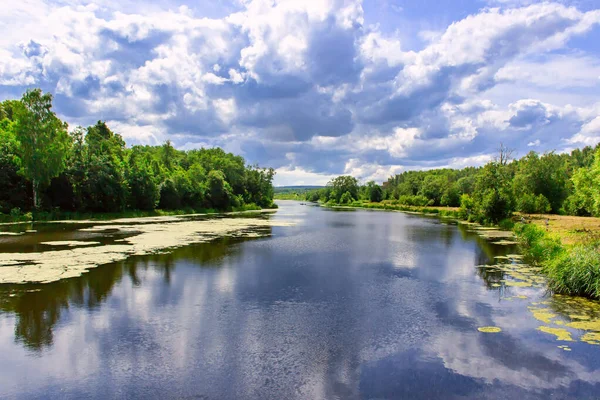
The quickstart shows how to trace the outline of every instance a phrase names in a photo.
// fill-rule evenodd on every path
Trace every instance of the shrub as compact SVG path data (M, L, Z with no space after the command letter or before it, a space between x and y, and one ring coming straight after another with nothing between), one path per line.
M515 224L512 220L512 219L507 218L502 220L498 223L498 225L501 229L509 231L510 230L512 230Z
M352 203L354 199L353 198L349 191L345 191L340 198L340 204L348 204Z
M520 196L517 200L517 210L523 213L532 214L536 213L539 214L547 213L551 211L551 205L547 198L544 195L540 194L537 197L530 193L525 193Z
M423 206L433 205L433 200L429 200L427 197L420 195L404 195L399 197L398 202L403 205L416 206L425 207Z

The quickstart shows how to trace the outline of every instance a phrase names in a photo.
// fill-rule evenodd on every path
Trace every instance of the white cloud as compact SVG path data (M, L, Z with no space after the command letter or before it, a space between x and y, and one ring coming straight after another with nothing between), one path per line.
M421 32L427 46L417 52L402 48L403 25L395 32L382 32L375 24L365 28L361 1L243 0L234 11L217 18L200 17L199 10L188 7L173 8L169 1L154 3L142 9L134 2L68 0L58 3L41 0L25 0L0 7L0 81L2 98L14 96L33 84L55 93L57 112L71 123L92 123L99 118L106 119L132 143L154 143L171 137L177 146L218 145L245 155L250 162L278 166L288 181L313 180L345 171L379 179L397 170L481 162L501 140L521 149L560 150L574 144L596 144L600 106L592 104L600 79L600 58L590 50L570 48L570 39L596 33L590 29L600 22L600 10L583 11L557 3L516 4L503 1L449 25L446 29Z

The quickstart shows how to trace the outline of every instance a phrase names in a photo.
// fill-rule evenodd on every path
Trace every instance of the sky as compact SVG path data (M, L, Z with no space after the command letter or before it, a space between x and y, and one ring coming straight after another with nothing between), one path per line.
M172 142L179 150L216 146L243 156L249 164L276 168L275 185L322 185L337 175L350 174L363 181L380 181L407 170L481 165L492 159L501 142L521 157L529 152L566 151L600 142L600 0L541 2L526 0L205 0L159 0L142 2L131 0L22 0L5 2L0 9L0 100L20 97L27 88L39 87L54 94L54 111L73 128L103 120L130 145Z

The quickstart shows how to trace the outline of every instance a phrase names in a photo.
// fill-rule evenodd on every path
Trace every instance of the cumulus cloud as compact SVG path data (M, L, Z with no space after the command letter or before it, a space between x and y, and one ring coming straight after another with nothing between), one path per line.
M243 154L249 162L278 168L280 184L323 182L335 174L350 173L360 178L381 180L406 169L479 165L487 160L501 141L524 152L530 150L560 150L580 144L595 144L600 138L600 105L589 103L600 83L600 59L592 47L573 47L574 39L597 40L600 9L582 10L559 3L494 1L491 8L472 8L469 16L441 28L423 30L418 36L425 39L421 49L403 44L402 9L389 15L399 21L397 30L392 32L366 22L361 0L298 1L294 0L246 0L228 3L209 1L205 9L159 0L141 9L135 2L26 0L9 3L0 9L0 98L16 97L28 87L37 86L54 93L57 112L71 124L88 124L104 118L131 143L157 143L170 138L178 147L217 146ZM422 26L431 26L423 14Z

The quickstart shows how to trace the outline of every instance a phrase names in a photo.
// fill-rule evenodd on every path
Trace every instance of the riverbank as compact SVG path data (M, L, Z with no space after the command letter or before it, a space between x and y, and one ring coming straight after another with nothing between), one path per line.
M511 219L516 222L523 218L527 223L512 224L508 221L501 222L499 228L510 229L514 233L515 239L521 246L528 262L541 268L541 272L548 278L549 288L556 293L600 299L600 218L537 214L533 215L523 215L517 214ZM464 222L459 208L443 207L423 207L396 205L388 203L354 202L347 205L324 204L325 206L387 210L454 218ZM480 235L491 239L485 228ZM508 243L507 238L504 234L502 239Z
M397 204L387 201L377 202L359 201L355 201L349 204L318 203L327 206L339 208L355 208L374 209L405 212L422 214L437 215L445 217L460 218L460 208L456 207L446 207L424 206L413 206Z
M158 209L149 211L135 210L128 210L120 212L108 213L78 212L50 212L42 211L34 214L30 212L24 213L0 214L0 225L39 222L89 221L103 221L127 218L140 218L157 217L176 216L221 214L245 212L277 210L277 205L275 204L268 208L262 208L252 204L241 207L237 207L233 208L229 211L214 209L194 209L162 210Z

